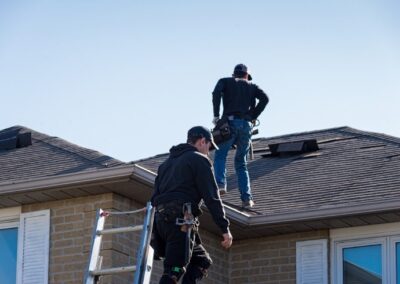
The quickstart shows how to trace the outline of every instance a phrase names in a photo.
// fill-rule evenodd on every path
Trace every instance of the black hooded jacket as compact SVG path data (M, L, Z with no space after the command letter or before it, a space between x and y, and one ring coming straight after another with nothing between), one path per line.
M158 176L156 177L153 195L151 199L152 205L155 206L173 201L180 203L188 202L192 203L193 211L194 215L199 215L202 199L213 217L214 222L218 225L223 233L228 233L229 222L225 216L225 212L220 198L218 192L218 188L213 174L212 165L209 159L204 155L197 151L195 147L189 144L180 144L171 148L169 158L158 167Z

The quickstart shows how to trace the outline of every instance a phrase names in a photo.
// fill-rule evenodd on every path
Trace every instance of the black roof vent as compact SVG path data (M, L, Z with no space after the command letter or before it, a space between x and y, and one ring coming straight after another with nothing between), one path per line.
M32 145L32 143L31 132L19 133L15 130L11 131L9 131L0 134L0 151L5 150L10 150L18 148L26 147L27 146Z
M283 156L294 155L304 153L313 152L319 150L318 144L316 140L317 139L310 139L306 140L296 141L280 143L273 144L269 144L269 148L271 153L271 156Z

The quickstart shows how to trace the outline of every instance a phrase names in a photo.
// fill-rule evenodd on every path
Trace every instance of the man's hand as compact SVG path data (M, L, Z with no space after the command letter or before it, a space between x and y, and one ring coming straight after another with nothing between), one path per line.
M224 239L221 243L222 247L224 247L226 249L230 248L232 244L233 238L230 232L228 230L228 233L225 233L222 235Z
M213 124L216 125L220 119L218 118L220 117L214 117L212 121Z

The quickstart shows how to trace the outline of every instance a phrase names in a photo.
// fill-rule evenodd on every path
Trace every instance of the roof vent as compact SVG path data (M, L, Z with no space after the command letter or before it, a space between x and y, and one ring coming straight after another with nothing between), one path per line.
M32 145L32 143L31 132L28 132L19 134L18 131L9 131L4 133L0 134L0 151L3 150L8 150L25 147L31 145Z
M319 150L318 144L316 140L317 139L307 139L309 140L305 140L288 142L272 144L269 144L269 148L271 152L271 156L285 156L311 152Z

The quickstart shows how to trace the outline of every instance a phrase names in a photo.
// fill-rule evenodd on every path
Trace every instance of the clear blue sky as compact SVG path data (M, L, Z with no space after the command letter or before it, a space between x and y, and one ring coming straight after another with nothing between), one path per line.
M400 0L278 1L104 1L100 0L30 1L0 1L0 130L15 125L22 125L104 153L124 161L130 161L167 152L171 146L185 140L187 130L194 125L212 126L211 92L219 78L231 75L235 64L242 62L249 66L255 82L268 93L271 102L261 116L260 137L264 137L343 126L384 133L400 137L399 115L400 93Z

